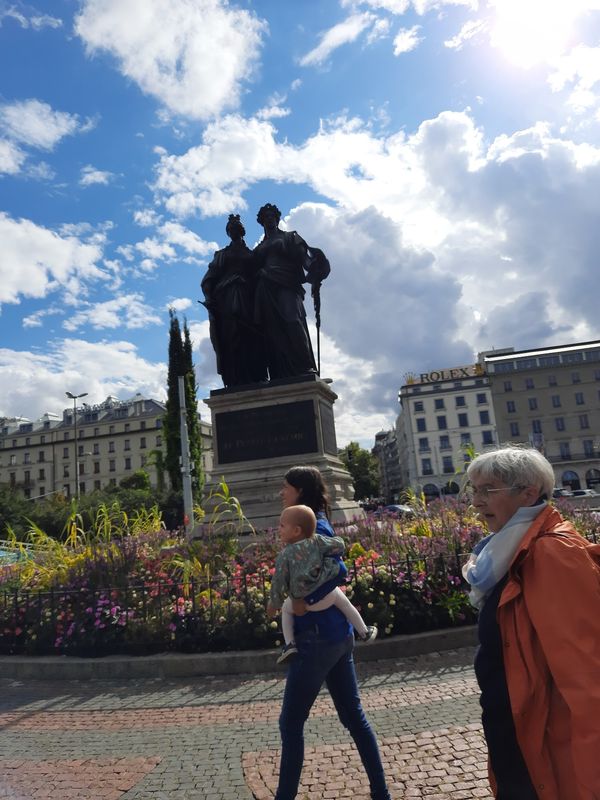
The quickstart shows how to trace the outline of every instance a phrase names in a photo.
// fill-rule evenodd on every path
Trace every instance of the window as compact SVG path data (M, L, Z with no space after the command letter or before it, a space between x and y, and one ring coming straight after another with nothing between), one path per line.
M147 456L144 454L142 454L141 457L141 467L144 468L147 462ZM204 465L204 460L203 462L203 467Z
M100 429L98 428L94 428L94 434L93 432L94 437L98 437L100 434Z
M38 462L45 462L45 451L39 451L38 454Z
M40 438L40 444L45 444L46 437L44 436L46 435L41 435Z
M479 405L488 403L487 397L485 393L477 393L476 397L478 406Z
M84 454L84 447L83 445L79 445L78 448L78 454L79 456L83 456Z
M110 435L114 434L115 430L115 426L114 425L110 425L109 428L109 433Z
M69 432L65 432L63 435L63 439L66 441L69 440L70 436Z
M442 456L443 468L443 473L454 473L454 469L452 456Z
M140 430L145 430L146 428L146 421L142 420L140 423Z
M99 480L95 480L94 483L94 489L95 491L99 491L101 488L101 481Z
M30 437L26 437L25 442L25 446L30 446L31 442L31 438Z
M490 418L489 411L485 410L479 412L480 424L483 425L489 425L490 423Z
M566 442L562 442L559 444L560 450L560 455L562 459L567 460L571 459L570 447L570 443Z
M516 411L516 406L515 401L510 400L512 401L507 401L506 406L507 404L507 412L510 413L515 413Z
M589 424L588 413L579 415L579 423L580 429L587 429L590 427Z
M426 419L424 418L418 418L416 419L417 431L420 432L425 432L426 430ZM159 438L161 437L157 437L157 439Z
M39 490L39 495L43 497L45 494L45 487L44 485L40 485Z
M424 452L422 451L428 452L430 449L428 438L429 437L422 437L418 439L419 443L419 452Z
M512 382L509 380L505 381L504 382L504 391L507 392L512 392Z
M109 486L113 487L116 486L116 478L110 478L109 481Z
M94 464L93 470L95 474L99 474L100 472L100 462L96 461Z
M565 422L564 417L556 417L555 420L555 424L556 430L560 432L565 431Z
M575 351L577 352L564 353L562 359L564 363L578 363L583 361L583 353L580 351Z
M83 438L85 433L83 429L80 428L78 432L78 438Z
M116 466L115 461L114 459L110 459L109 462L109 471L112 472L116 471Z
M548 385L551 387L557 386L557 380L555 375L549 375L548 378Z
M549 356L540 356L538 362L540 367L548 367L555 366L560 364L560 357L557 355L551 355Z
M423 458L421 461L422 465L422 475L432 475L433 473L431 463L431 459L427 458Z
M85 472L85 465L84 463L80 463L79 465L78 472L79 475L83 475Z
M131 448L129 439L126 439L124 442L124 449L125 451L129 451Z
M442 416L438 416L437 419L438 430L443 430L447 429L447 423L446 416L444 415Z
M533 397L534 398L528 398L528 404L529 410L536 410L538 406L537 403L537 398Z
M460 437L461 445L461 446L470 445L471 443L471 435L468 433L461 433Z
M440 438L439 443L440 449L450 449L450 439L448 435L441 435Z
M130 470L131 468L131 459L130 457L126 457L125 460L125 470Z
M511 422L510 425L510 430L511 436L516 437L520 436L519 428L519 424L516 422Z
M67 465L63 465L63 477L69 477L69 466Z
M542 433L542 425L541 420L537 419L533 419L535 420L532 420L532 429L533 433L540 434Z
M553 395L551 399L552 403L552 407L557 408L561 407L561 399L559 395Z
M29 485L27 484L31 484L31 475L30 471L25 471L24 474L24 484Z
M457 408L460 407L465 407L466 405L466 401L464 396L460 395L461 396L456 396L455 401L455 405Z
M484 385L484 380L482 379L476 379L474 383L475 383L475 386L480 386Z
M533 378L526 378L525 381L525 389L529 390L535 388Z
M580 373L578 372L571 373L572 384L576 384L581 382Z
M129 432L130 428L130 423L125 423L124 427L124 431L127 432Z
M576 392L575 395L575 400L577 405L583 405L584 403L584 396L582 392Z
M64 447L63 450L63 458L68 458L69 456L69 451L68 447Z
M10 473L10 484L11 488L14 488L16 485L16 473Z
M157 428L161 428L162 426L162 421L160 418L156 420L155 427Z
M490 445L494 444L493 435L493 431L489 430L486 430L482 432L482 444L485 445Z
M23 491L25 499L29 499L31 496L31 489L27 488L26 487Z
M424 405L423 401L416 401L414 404L414 411L417 412L421 412L421 414L424 410Z
M459 427L469 427L468 418L468 414L466 413L459 413L458 416L458 421Z
M17 455L14 454L10 455L10 465L16 465L16 456Z
M141 437L140 442L140 449L145 449L146 447L146 439L145 437Z
M162 445L162 438L160 435L156 437L156 445L157 447L161 447ZM424 420L423 421L424 423Z
M435 402L435 410L444 410L445 407L443 398L436 398L434 402Z
M594 372L594 378L596 381L600 381L600 369L596 369Z
M41 468L38 472L38 480L44 480L45 478L45 469Z
M94 442L92 450L93 455L97 455L100 453L99 444Z
M113 441L109 441L109 445L108 449L109 453L114 453L115 451L115 442Z
M583 440L584 453L585 457L592 458L594 457L594 445L593 440Z

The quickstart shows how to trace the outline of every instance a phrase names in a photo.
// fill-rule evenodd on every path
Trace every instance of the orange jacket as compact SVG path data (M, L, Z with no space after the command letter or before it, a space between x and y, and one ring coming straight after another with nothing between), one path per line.
M600 800L600 546L589 543L551 506L541 512L527 531L510 567L508 580L500 599L497 616L504 645L504 663L517 739L540 800Z

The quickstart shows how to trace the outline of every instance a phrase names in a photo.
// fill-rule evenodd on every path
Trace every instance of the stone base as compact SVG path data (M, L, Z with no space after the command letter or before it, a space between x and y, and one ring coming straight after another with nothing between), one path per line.
M364 514L353 497L352 478L337 455L333 405L337 397L326 381L313 376L213 391L206 403L211 408L214 458L211 484L206 487L209 492L223 477L232 495L237 497L247 518L257 531L277 526L281 508L279 493L286 471L294 465L312 465L320 470L329 492L333 521L348 521Z

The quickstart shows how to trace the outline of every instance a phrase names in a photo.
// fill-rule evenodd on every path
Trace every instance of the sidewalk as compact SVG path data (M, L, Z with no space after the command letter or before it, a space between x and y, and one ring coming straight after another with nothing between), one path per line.
M277 775L279 738L277 723L285 679L284 673L122 679L48 680L38 672L37 679L0 678L0 797L15 800L254 800L272 800ZM394 800L470 800L490 797L486 778L486 753L479 722L478 693L472 670L473 646L416 656L360 661L357 665L363 703L378 736ZM306 728L306 758L299 800L368 800L368 790L358 757L325 692L318 698ZM356 651L377 654L376 644Z

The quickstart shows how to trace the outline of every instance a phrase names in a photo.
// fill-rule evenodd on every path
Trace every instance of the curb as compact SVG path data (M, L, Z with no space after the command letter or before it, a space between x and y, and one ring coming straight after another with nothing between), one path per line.
M276 666L276 657L279 651L275 649L193 654L169 653L148 656L108 656L101 658L81 658L65 656L6 656L0 657L0 678L27 680L67 680L172 678L214 675L249 674L276 672L282 674L282 668ZM355 649L356 662L396 659L436 652L474 646L477 641L477 629L475 625L414 634L389 637Z

